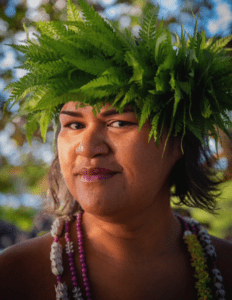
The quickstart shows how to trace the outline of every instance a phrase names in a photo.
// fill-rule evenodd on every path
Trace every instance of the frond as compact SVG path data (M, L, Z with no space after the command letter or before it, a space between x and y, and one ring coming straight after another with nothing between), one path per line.
M215 42L211 47L212 50L216 52L217 51L225 47L232 39L232 35L231 35L227 36L227 37L216 40Z
M51 122L53 118L53 114L52 110L48 110L48 109L45 111L41 111L39 124L40 124L41 135L43 139L44 143L46 140L46 135L48 127Z
M72 2L71 0L67 0L67 11L68 21L81 21L83 22L82 18L80 17L79 12L77 8Z
M151 40L154 39L154 38L156 34L156 27L159 11L160 7L158 6L160 5L156 6L152 9L147 11L148 12L144 15L143 19L139 33L140 39L141 37L143 41L147 42L148 46L149 46Z
M32 112L34 113L30 113L27 117L27 122L25 126L26 130L26 136L30 146L31 144L31 140L34 133L38 128L39 124L39 116L38 112Z
M111 24L115 31L115 36L117 36L118 40L121 44L121 45L125 52L126 51L134 51L136 47L136 44L134 39L130 31L126 29L125 28L126 36L120 31L118 29L114 24Z
M140 131L145 123L149 118L150 115L152 111L152 98L154 97L149 96L145 98L142 110L141 112L141 116L139 124L139 131Z
M36 23L36 29L44 35L46 35L50 37L51 38L58 39L64 36L66 36L67 32L67 30L66 28L61 22L57 21L39 21L37 22Z
M133 75L130 80L129 83L133 82L133 81L142 86L143 82L143 79L144 69L141 63L138 58L137 52L135 51L131 52L127 51L125 55L124 61L125 60L129 66L133 68Z
M135 84L132 84L129 90L125 95L121 103L120 107L123 108L128 104L135 99L137 95L136 86Z
M63 60L68 62L72 65L77 67L76 68L86 72L94 75L99 76L107 69L108 69L112 66L112 62L109 60L105 60L98 58L86 59L86 58L83 54L82 56L79 52L78 57L63 57Z
M18 45L4 44L11 47L12 47L12 48L25 54L26 53L28 52L30 48L29 47L28 45Z
M122 64L124 54L122 49L118 48L118 39L111 35L110 37L104 35L98 32L94 32L96 33L87 33L83 35L83 36L79 38L84 40L88 45L96 47L96 49L100 50L104 53L112 57L112 59L116 61L117 63Z
M150 141L152 137L153 134L154 138L154 139L158 146L159 146L158 135L158 128L160 115L159 113L155 115L152 120L151 125L152 127L150 131L149 136L148 142L150 142Z
M79 0L79 3L81 7L83 14L86 19L87 22L91 23L91 25L95 28L97 32L104 33L110 36L114 35L114 33L112 27L96 12L95 12L94 8L89 5L85 0Z
M113 85L113 86L117 85L119 86L123 83L117 77L110 75L104 75L104 76L94 79L85 85L80 88L81 89L75 90L71 90L71 92L79 92L77 91L83 92L87 92L91 90L92 89L100 88L106 86Z

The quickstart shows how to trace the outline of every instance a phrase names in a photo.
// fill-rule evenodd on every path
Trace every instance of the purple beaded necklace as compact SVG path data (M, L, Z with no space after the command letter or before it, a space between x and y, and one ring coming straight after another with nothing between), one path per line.
M87 266L85 260L84 250L83 245L83 237L81 227L83 212L77 214L77 219L76 224L78 243L82 275L85 290L86 300L92 300L90 289L89 281L87 275ZM73 257L73 242L71 242L69 235L69 226L72 219L68 218L65 223L65 228L66 250L67 254L68 252L69 260L70 270L72 278L73 288L73 298L79 300L83 300L83 298L80 287L78 286L77 279L77 274L75 268ZM225 298L221 298L220 295L224 295L226 293L222 290L222 286L223 279L220 275L220 271L216 269L216 263L215 259L216 257L212 254L208 255L205 253L204 255L207 261L207 270L214 269L212 276L216 282L212 288L217 296L215 299L221 299L225 300ZM199 237L199 241L203 246L209 244L203 233L198 232L203 230L198 222L186 222L184 218L176 214L174 215L178 217L185 228L185 234L192 233L197 236L200 233ZM62 295L65 297L61 299L69 300L67 293L66 291ZM61 284L61 276L62 275L57 275L57 282ZM59 238L57 235L54 239L55 244L58 243ZM59 270L60 274L63 272L63 268ZM212 265L209 269L210 263Z

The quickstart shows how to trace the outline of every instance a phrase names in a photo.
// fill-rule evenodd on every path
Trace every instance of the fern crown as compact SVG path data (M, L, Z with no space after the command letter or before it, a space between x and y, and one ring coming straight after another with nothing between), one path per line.
M38 41L27 38L27 45L9 45L25 54L26 60L20 68L30 71L27 75L5 88L11 90L11 95L5 105L20 103L19 115L27 118L27 138L29 142L39 125L43 140L45 141L48 127L53 120L57 124L57 116L62 105L70 101L79 101L83 103L80 107L88 105L92 106L94 115L107 103L111 104L121 113L126 105L130 104L139 111L135 113L139 120L139 131L149 118L151 125L148 141L153 137L157 144L163 133L164 125L169 124L169 132L166 142L171 135L184 137L186 133L191 132L205 144L205 137L213 136L217 142L219 135L215 128L220 128L229 136L227 129L232 127L232 123L227 114L232 108L232 58L226 54L228 49L224 49L232 37L206 39L204 31L199 34L197 26L197 19L193 36L189 35L186 42L183 25L180 39L175 33L176 43L172 42L174 36L167 28L163 28L163 21L157 26L159 6L155 6L144 15L138 38L133 37L130 31L125 30L125 34L120 31L109 21L104 20L85 0L78 0L84 17L80 17L77 7L69 0L67 0L67 21L40 21L36 23L36 28L40 35L36 35Z

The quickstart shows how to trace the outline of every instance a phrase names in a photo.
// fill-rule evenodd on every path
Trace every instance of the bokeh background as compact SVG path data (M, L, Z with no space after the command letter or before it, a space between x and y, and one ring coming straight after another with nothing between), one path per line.
M13 244L44 234L50 230L53 218L40 214L42 196L48 190L47 172L54 156L52 149L53 132L51 126L47 134L47 143L42 143L39 130L36 132L36 136L32 139L32 146L29 145L25 137L25 119L17 117L9 123L9 119L17 113L18 107L14 106L3 115L3 105L9 97L9 93L3 90L7 84L17 80L27 74L24 70L14 69L24 61L24 55L5 44L23 44L26 37L23 27L24 22L29 28L29 37L36 31L31 22L41 20L55 20L66 19L66 0L0 0L0 251ZM207 38L217 35L223 37L232 33L232 0L194 0L189 1L181 0L88 0L87 2L104 18L110 19L122 32L125 28L132 30L133 35L137 36L144 13L156 4L160 4L159 20L164 19L164 23L172 32L176 32L180 37L182 22L186 31L192 35L195 23L192 11L199 16L199 30L205 30ZM218 199L219 216L214 216L199 209L176 206L172 204L173 208L179 213L192 217L197 220L207 229L209 233L218 237L232 242L232 142L221 132L222 144L219 143L219 156L216 155L216 148L215 141L211 140L211 149L219 175L224 181L221 187L222 194ZM232 41L226 46L232 48ZM77 0L72 1L79 7ZM232 128L230 132L232 137Z

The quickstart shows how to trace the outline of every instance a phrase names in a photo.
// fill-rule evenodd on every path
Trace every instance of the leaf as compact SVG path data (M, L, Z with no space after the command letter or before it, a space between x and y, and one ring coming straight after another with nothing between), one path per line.
M134 81L140 85L141 87L143 83L143 79L144 69L140 62L138 60L135 54L135 52L131 52L127 51L124 58L128 65L129 66L133 67L133 75L130 80L129 83L133 82Z
M176 83L175 76L174 72L170 72L171 78L169 82L172 89L173 90L175 90L176 86Z
M83 22L82 18L80 17L79 12L77 8L72 2L71 0L67 0L67 11L68 21L81 21Z
M182 97L182 94L180 89L179 86L177 86L175 92L174 104L173 113L173 118L175 117L178 104Z
M176 40L174 44L173 45L178 48L179 48L180 44L181 44L180 41L179 37L176 32L174 32L175 38Z
M139 33L140 38L141 38L146 42L149 44L152 39L154 39L156 32L156 27L159 11L160 8L159 5L158 6L154 6L154 8L152 9L147 11L143 18L143 19Z
M123 107L130 103L136 96L135 85L131 85L130 89L129 90L125 95L121 103L120 107Z
M99 77L95 79L94 79L85 85L84 85L79 89L75 89L69 91L71 92L79 92L87 91L93 89L110 85L120 85L121 81L120 83L119 78L116 77L111 75L104 75L106 76Z
M160 115L158 114L156 114L153 119L151 123L152 127L150 131L149 136L148 142L150 142L150 141L152 137L152 135L154 135L154 139L158 146L159 148L158 133L158 129L159 119Z
M191 86L190 82L183 82L179 81L178 84L178 85L181 89L182 90L188 95L191 93Z
M125 94L126 93L122 90L123 91L120 91L114 100L113 104L107 109L107 110L112 108L116 106L117 104Z
M105 60L98 58L87 59L84 55L78 54L78 57L71 57L73 58L67 57L63 57L63 60L68 62L74 66L76 66L76 70L78 69L97 76L100 76L104 71L112 66L112 64L109 60Z
M38 113L34 113L34 112L30 114L29 114L27 118L27 122L25 126L26 130L26 136L29 144L31 147L31 140L34 133L38 128Z
M147 98L146 96L145 103L144 102L142 110L141 114L141 117L139 123L139 132L142 128L142 127L148 119L152 111L152 106L151 101L152 103L152 99L149 95Z
M126 29L125 30L126 36L120 31L119 31L117 27L112 23L111 25L114 29L115 30L114 32L117 37L119 43L120 41L121 43L121 45L125 52L128 51L135 51L136 45L135 41L132 35L132 32Z
M46 142L46 135L49 123L50 124L52 120L52 118L53 116L51 111L47 110L45 112L45 110L41 112L40 117L40 125L41 135L43 139L44 142Z
M155 58L156 62L158 62L159 54L161 53L159 53L161 45L163 45L163 41L164 43L167 39L167 35L168 34L164 33L162 35L158 37L156 42L155 49Z
M219 39L213 44L211 48L215 51L219 51L217 50L224 48L232 39L232 35L230 35L224 38Z
M170 90L170 84L169 86L170 77L169 72L166 70L162 70L162 66L161 69L159 69L156 76L154 80L155 80L156 86L156 91L160 91L164 93Z
M89 5L85 0L78 0L82 10L83 14L86 19L86 21L92 25L95 29L101 33L102 32L106 34L108 33L109 36L114 36L114 32L112 27L96 12L95 12L94 8ZM110 24L109 20L108 21Z
M209 118L210 117L212 113L211 106L208 99L206 98L205 97L203 104L204 102L204 107L202 112L202 116L205 118Z

